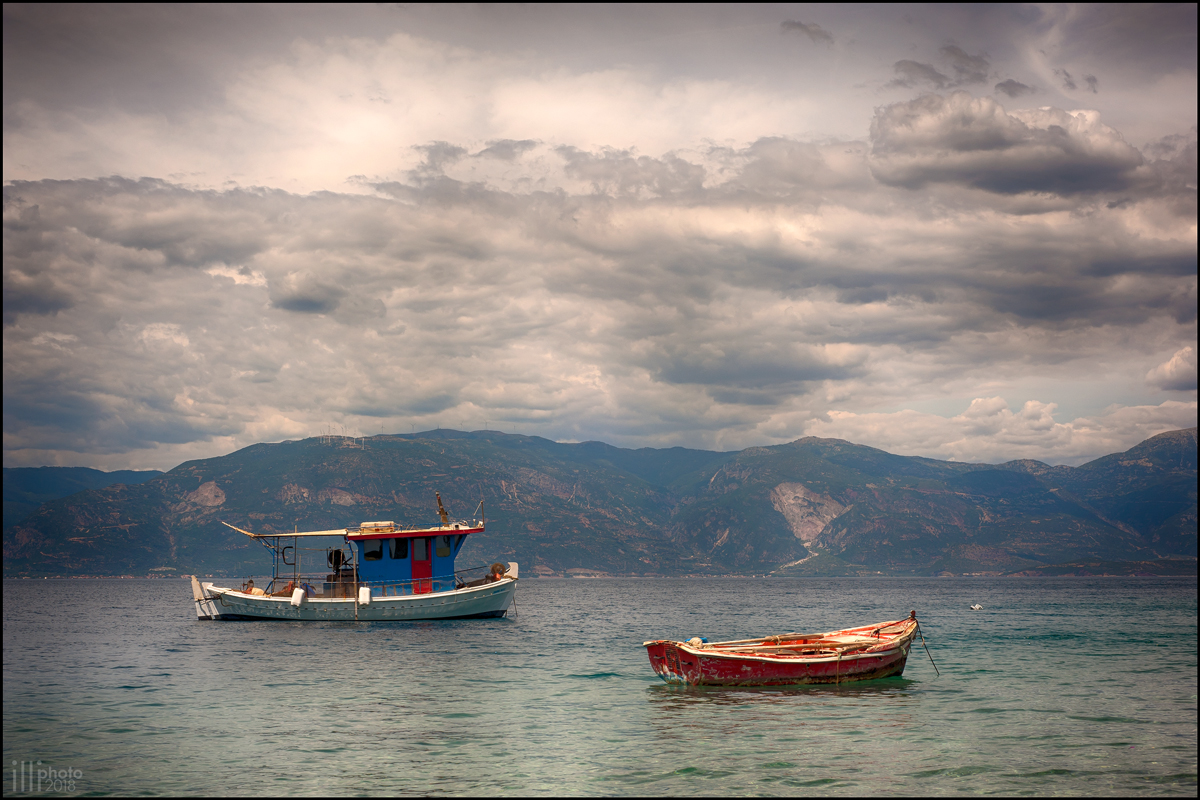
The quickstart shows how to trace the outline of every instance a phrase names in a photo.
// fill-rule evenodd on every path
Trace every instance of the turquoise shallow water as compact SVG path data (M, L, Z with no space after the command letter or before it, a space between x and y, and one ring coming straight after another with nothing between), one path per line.
M185 581L4 581L3 734L6 796L31 793L13 777L12 762L44 762L35 769L72 770L79 794L232 794L669 795L942 794L1195 795L1197 791L1197 579L897 579L526 580L519 586L515 619L405 624L197 622ZM818 631L899 618L916 608L941 678L921 649L914 649L903 678L848 686L760 690L686 689L664 685L651 673L641 641L702 635L715 640L798 630Z

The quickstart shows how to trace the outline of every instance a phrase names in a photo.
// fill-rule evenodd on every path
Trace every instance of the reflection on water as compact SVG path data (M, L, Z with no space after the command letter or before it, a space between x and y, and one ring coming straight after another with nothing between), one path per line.
M792 699L803 700L823 699L831 696L841 698L904 698L912 696L908 690L917 684L912 680L894 677L873 681L865 681L836 685L820 684L789 687L728 687L692 686L677 684L664 684L647 687L646 692L650 703L663 708L676 705L686 707L697 704L728 704L769 703Z
M880 729L900 729L910 727L915 716L909 706L916 698L913 681L891 678L849 687L818 686L806 687L754 687L736 688L663 685L647 687L645 691L650 722L659 741L691 741L698 735L718 736L727 741L751 741L756 737L768 736L778 740L803 741L814 735L859 737ZM872 716L870 708L882 708L885 712Z

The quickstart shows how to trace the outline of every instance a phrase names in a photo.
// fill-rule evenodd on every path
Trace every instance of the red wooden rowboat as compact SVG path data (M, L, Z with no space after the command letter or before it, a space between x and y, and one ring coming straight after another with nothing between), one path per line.
M755 639L708 643L698 638L683 642L660 640L644 642L652 668L667 683L700 686L758 686L812 684L838 684L842 682L871 680L901 675L918 625L914 610L909 618L820 634L786 634Z

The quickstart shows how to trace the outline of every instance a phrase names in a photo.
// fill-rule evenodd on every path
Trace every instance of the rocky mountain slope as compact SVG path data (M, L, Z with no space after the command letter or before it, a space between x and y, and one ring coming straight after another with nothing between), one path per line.
M156 470L139 471L125 470L110 472L80 467L38 467L26 468L3 468L3 528L7 529L27 518L44 503L90 489L97 489L119 483L134 485L164 474Z
M468 517L481 500L488 517L487 533L470 537L459 560L463 567L497 559L519 561L526 575L803 574L1006 572L1082 559L1117 561L1196 555L1196 430L1163 433L1129 450L1073 469L1023 461L999 465L966 464L900 456L839 440L806 438L784 445L724 453L679 448L627 450L596 442L569 444L494 432L438 431L355 440L332 437L254 446L217 458L189 462L139 485L111 485L49 502L4 534L4 574L259 574L270 561L258 545L220 524L221 520L261 532L333 528L368 520L394 519L412 524L435 521L433 493L440 490L453 516Z

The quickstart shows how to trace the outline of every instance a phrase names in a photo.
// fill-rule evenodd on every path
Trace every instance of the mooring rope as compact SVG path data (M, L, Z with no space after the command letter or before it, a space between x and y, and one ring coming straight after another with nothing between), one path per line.
M917 627L917 631L921 638L924 647L930 659L931 663L935 667L935 672L940 678L940 671L937 669L936 664L933 660L923 636L919 622L918 621Z

